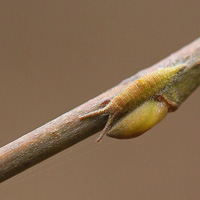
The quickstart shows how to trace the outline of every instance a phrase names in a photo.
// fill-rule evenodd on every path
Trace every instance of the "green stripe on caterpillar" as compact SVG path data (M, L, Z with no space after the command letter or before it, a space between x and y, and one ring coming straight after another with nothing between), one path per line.
M120 139L133 138L138 136L145 132L151 128L159 122L167 115L168 111L175 110L176 106L173 102L169 102L163 95L162 97L161 91L172 83L177 77L179 73L185 69L185 65L179 65L175 66L157 70L142 77L130 83L120 92L103 108L93 112L86 114L78 118L81 120L94 116L101 114L109 114L108 122L97 140L98 142L102 139L104 135Z

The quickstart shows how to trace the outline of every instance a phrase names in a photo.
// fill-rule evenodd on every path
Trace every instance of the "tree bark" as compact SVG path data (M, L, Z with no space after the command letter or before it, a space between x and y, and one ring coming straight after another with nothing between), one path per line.
M101 115L83 120L78 119L80 116L103 107L120 91L130 82L159 68L168 67L180 64L184 64L187 66L187 70L182 74L180 80L176 82L170 90L166 91L166 95L177 100L179 106L200 84L200 39L198 39L187 46L151 67L148 68L141 71L129 78L123 81L116 86L93 99L74 109L64 114L52 121L6 145L0 148L0 183L25 170L67 148L81 141L103 129L107 121L108 117L104 115Z

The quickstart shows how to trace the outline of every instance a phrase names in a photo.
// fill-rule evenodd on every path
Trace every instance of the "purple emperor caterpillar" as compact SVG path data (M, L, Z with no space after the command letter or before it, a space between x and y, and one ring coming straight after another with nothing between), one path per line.
M158 123L166 116L168 112L175 110L177 106L174 102L170 102L170 100L162 94L163 89L164 89L174 82L182 70L183 71L185 69L185 65L179 65L170 67L157 70L142 77L130 83L120 92L103 108L93 112L84 115L79 118L82 120L94 116L101 114L105 114L109 115L107 123L101 134L97 140L98 142L102 139L104 135L120 139L133 138L138 136L142 134L151 128Z

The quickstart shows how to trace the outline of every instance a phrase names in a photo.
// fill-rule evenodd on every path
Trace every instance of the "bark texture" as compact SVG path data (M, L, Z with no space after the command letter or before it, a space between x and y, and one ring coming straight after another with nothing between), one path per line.
M167 67L171 67L172 65L185 64L187 68L178 81L171 87L165 91L165 95L172 101L175 101L179 106L200 84L200 39L198 39L187 46L151 67L148 68L141 71L129 78L123 81L118 85L80 106L64 114L52 121L6 145L0 148L0 183L15 175L44 160L69 147L81 141L103 129L107 121L108 117L104 115L99 115L93 118L89 118L84 120L79 120L79 116L98 109L104 107L109 100L110 100L130 82L159 68Z

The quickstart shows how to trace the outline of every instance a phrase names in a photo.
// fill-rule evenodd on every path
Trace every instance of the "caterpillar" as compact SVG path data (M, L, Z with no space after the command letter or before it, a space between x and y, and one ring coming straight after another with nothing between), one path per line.
M168 111L172 111L176 109L176 104L170 101L162 95L161 91L175 81L180 71L185 70L185 65L178 65L176 66L170 67L157 70L142 77L130 83L120 92L103 108L86 114L80 117L80 120L101 114L105 114L109 115L107 123L97 140L98 142L102 139L104 135L120 139L133 138L138 136L145 132L151 128L159 122L167 115Z

